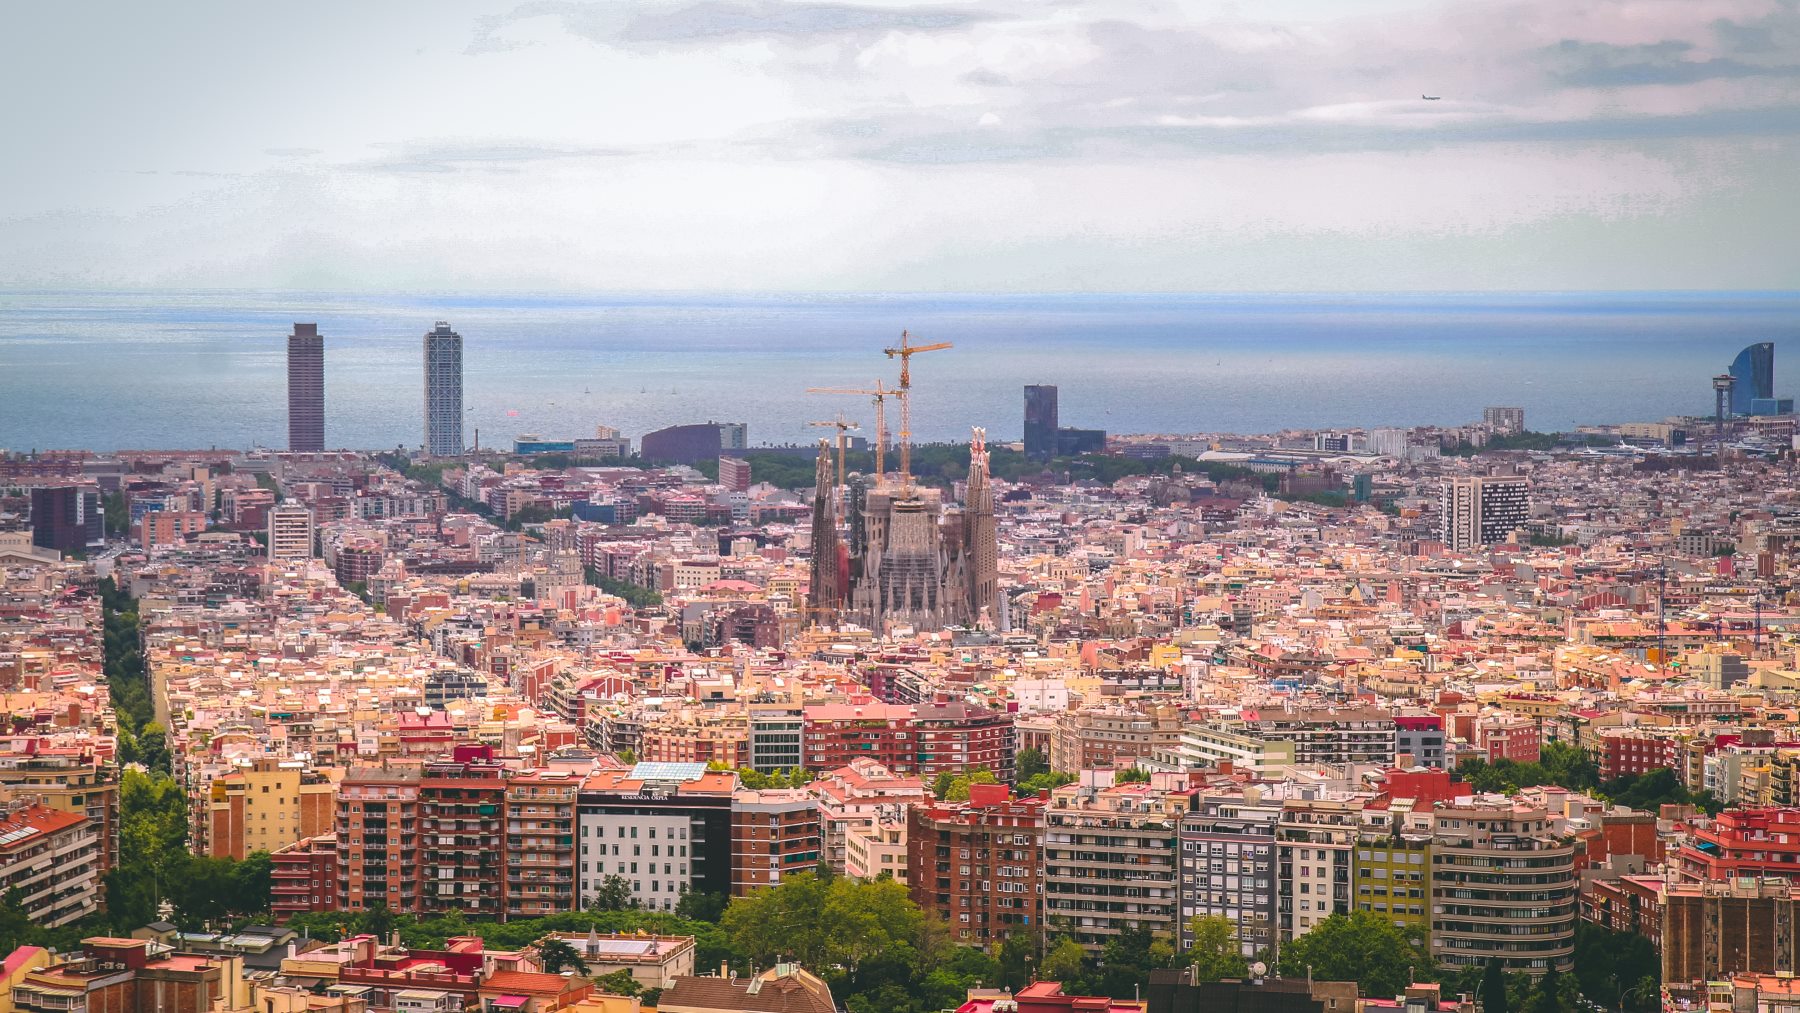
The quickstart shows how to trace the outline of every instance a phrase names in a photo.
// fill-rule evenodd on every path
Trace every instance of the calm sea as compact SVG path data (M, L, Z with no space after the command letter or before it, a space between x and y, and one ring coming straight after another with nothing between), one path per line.
M969 425L985 425L998 440L1019 437L1023 383L1059 384L1062 424L1121 432L1268 431L1289 427L1449 424L1478 419L1483 405L1522 405L1530 428L1546 430L1710 411L1709 381L1748 342L1777 341L1777 394L1800 393L1788 355L1800 356L1800 294L1655 294L1124 296L764 296L426 297L293 293L0 293L0 449L284 446L285 442L285 337L294 321L316 321L327 342L327 443L335 447L382 448L421 443L421 338L436 320L447 320L464 336L466 402L485 446L525 433L570 439L608 423L633 436L668 425L710 419L746 421L752 443L810 442L826 431L804 425L842 411L873 429L867 399L806 395L807 386L863 386L897 377L881 350L908 327L918 340L956 344L914 360L914 430L920 440L966 438Z

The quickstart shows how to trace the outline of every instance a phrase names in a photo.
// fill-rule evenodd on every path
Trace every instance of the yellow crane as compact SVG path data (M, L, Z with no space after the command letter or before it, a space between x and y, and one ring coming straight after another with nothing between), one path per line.
M909 331L903 330L899 346L884 348L884 354L890 359L899 358L901 362L900 381L898 392L901 408L901 423L899 437L901 461L901 487L910 491L912 484L910 466L911 435L910 424L910 360L913 354L953 348L952 342L941 342L923 345L911 345Z
M860 429L859 424L846 420L841 411L834 420L808 421L808 425L814 427L831 427L836 429L837 473L837 486L842 487L845 483L845 460L846 448L845 435L848 430Z
M899 396L899 390L885 387L880 381L876 381L870 389L848 388L807 388L807 393L820 394L869 396L875 409L876 421L875 471L878 482L884 477L884 453L887 436L885 420L885 398Z

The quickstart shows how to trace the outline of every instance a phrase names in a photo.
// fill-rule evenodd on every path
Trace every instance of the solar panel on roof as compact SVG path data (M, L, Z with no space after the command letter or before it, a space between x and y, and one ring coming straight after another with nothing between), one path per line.
M704 776L708 767L702 763L656 762L639 762L633 766L630 775L631 780L678 782L697 780Z

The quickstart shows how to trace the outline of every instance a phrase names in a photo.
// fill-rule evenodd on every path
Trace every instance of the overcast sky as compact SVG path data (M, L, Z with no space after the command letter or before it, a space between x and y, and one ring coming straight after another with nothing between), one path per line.
M0 32L0 285L413 290L993 290L1676 289L1800 287L1800 11L1797 0L1115 0L977 0L932 4L685 0L667 2L68 4L8 4Z

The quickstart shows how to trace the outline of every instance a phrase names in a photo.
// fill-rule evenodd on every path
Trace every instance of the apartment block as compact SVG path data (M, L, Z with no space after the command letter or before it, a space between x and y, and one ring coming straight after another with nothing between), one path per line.
M300 840L333 831L335 823L335 789L328 778L307 770L301 761L284 761L271 757L257 757L249 766L213 779L210 786L204 852L212 856L242 859L254 852L272 853Z
M1073 784L1055 790L1045 813L1044 880L1044 916L1050 932L1065 932L1091 953L1097 953L1107 940L1130 928L1144 928L1171 939L1175 936L1178 908L1177 827L1186 807L1187 795L1157 791L1146 784L1132 783L1101 787Z
M33 924L48 927L63 926L95 912L99 904L100 857L99 828L84 816L55 810L38 804L14 802L0 816L0 886L7 892L17 891L22 909Z
M1578 885L1573 840L1554 833L1547 811L1507 799L1476 797L1465 803L1439 805L1434 811L1430 851L1432 896L1431 953L1440 965L1455 968L1479 967L1496 958L1505 970L1542 974L1553 967L1563 972L1572 968Z
M909 812L906 837L908 887L914 902L947 922L952 938L966 945L985 946L1022 931L1039 937L1044 930L1044 899L1043 884L1046 801L1040 797L1013 799L1004 785L972 785L967 803L933 802L913 807Z
M805 789L737 790L731 801L731 894L739 897L759 888L778 885L787 877L815 870L824 852L817 799Z
M1195 917L1224 917L1235 923L1241 952L1248 957L1272 949L1276 942L1277 896L1276 831L1281 811L1279 802L1263 802L1259 790L1251 787L1243 797L1200 797L1194 809L1183 815L1178 826L1180 884L1177 946L1184 949L1193 945L1187 929Z
M573 910L577 907L576 839L577 799L581 781L566 770L538 770L514 774L506 781L505 905L508 918L535 918Z

